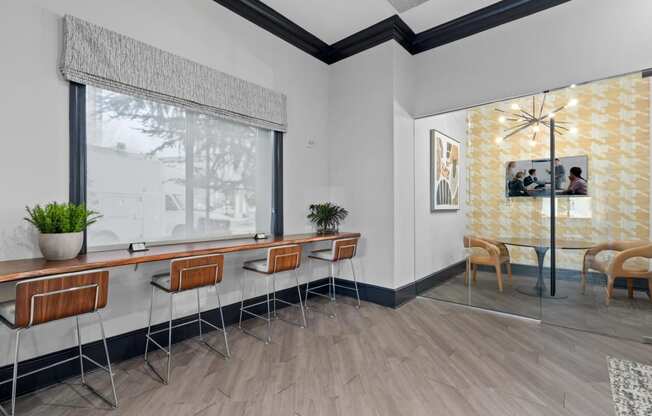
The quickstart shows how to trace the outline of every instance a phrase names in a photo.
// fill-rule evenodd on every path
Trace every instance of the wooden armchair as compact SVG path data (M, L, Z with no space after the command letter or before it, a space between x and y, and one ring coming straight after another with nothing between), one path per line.
M587 273L591 270L595 270L607 275L606 304L608 305L613 295L613 288L615 279L620 278L627 279L628 297L633 299L633 279L646 279L651 290L652 290L652 273L647 266L643 267L625 266L626 261L637 257L650 259L652 256L652 246L649 242L633 241L615 241L600 244L586 251L583 262L583 267L581 275L581 285L583 294L585 292L587 277ZM602 261L597 259L597 255L604 251L616 251L618 252L611 261ZM650 298L652 301L652 293L649 293Z
M507 268L510 286L512 282L512 275L509 252L506 246L502 243L483 238L471 236L464 236L464 246L467 248L477 248L482 249L483 253L479 254L473 254L469 256L469 262L472 273L473 284L477 284L477 269L478 265L485 265L495 267L499 292L503 292L503 285L502 264L505 263ZM465 270L464 281L465 286L468 285L468 270Z

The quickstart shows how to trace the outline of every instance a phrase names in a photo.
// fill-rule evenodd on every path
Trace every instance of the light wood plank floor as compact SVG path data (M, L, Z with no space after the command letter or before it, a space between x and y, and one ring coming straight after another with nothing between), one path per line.
M242 333L235 327L229 328L232 358L226 362L195 339L174 346L172 385L165 386L156 381L140 358L116 365L117 385L121 406L115 411L88 393L74 380L19 399L18 414L59 416L120 414L125 415L389 415L467 415L471 416L576 415L613 415L606 360L609 355L650 364L652 348L643 344L514 319L419 297L396 310L365 303L360 310L348 305L338 305L338 318L333 319L311 312L307 330L278 321L274 323L273 344L266 345ZM110 391L102 373L95 373L89 380L107 395Z
M424 296L509 313L540 319L547 323L635 340L641 342L643 336L652 336L652 303L645 292L636 290L634 299L628 299L626 289L616 289L609 306L605 302L605 285L593 283L587 286L585 293L581 293L579 280L557 280L557 291L566 298L558 299L541 299L519 293L516 289L520 287L532 288L537 280L531 276L513 275L513 286L508 285L506 276L504 290L501 294L497 289L496 276L494 272L479 271L477 284L469 289L463 283L463 274L458 275L424 293ZM549 278L546 278L546 285L549 285Z

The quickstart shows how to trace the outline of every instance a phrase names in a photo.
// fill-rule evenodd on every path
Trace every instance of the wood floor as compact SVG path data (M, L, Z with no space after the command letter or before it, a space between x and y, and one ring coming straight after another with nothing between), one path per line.
M313 312L309 314L309 328L303 329L278 321L274 322L273 343L267 346L233 327L229 328L232 356L227 362L198 341L190 340L175 346L171 385L165 386L157 382L140 358L115 365L120 408L113 410L90 394L75 380L18 399L18 415L230 415L411 415L521 416L526 415L614 415L607 372L607 356L614 356L650 364L652 348L643 344L509 318L419 297L396 310L364 303L360 311L349 305L338 305L338 317L333 319ZM107 395L110 391L102 373L94 373L89 380ZM218 342L217 334L212 334L211 341Z
M558 299L542 299L525 295L516 291L520 287L534 287L536 280L533 276L513 275L513 286L508 285L506 279L503 293L498 292L495 272L479 271L477 285L468 288L463 285L463 274L457 275L444 283L427 291L423 296L519 315L540 319L545 322L572 328L584 330L641 341L643 336L652 336L652 303L644 291L636 291L634 299L628 299L626 289L616 289L609 306L605 302L605 285L593 283L588 285L584 294L580 291L579 277L575 280L557 280L557 291L565 297Z

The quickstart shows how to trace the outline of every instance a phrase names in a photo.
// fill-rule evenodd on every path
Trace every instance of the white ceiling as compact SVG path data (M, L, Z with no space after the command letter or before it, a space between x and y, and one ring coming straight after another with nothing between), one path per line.
M332 44L395 14L399 14L404 21L417 33L454 19L496 2L498 0L261 0L281 14L327 43ZM399 13L397 9L406 11Z
M497 0L430 0L414 8L408 10L400 14L401 17L415 33L418 33L478 10L497 2Z

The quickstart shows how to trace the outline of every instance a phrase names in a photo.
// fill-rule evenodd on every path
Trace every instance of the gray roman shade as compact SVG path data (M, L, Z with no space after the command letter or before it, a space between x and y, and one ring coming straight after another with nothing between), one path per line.
M221 72L72 16L66 15L64 19L64 38L61 71L65 78L78 83L91 85L121 93L142 97L260 127L280 131L287 131L286 97L282 94Z

